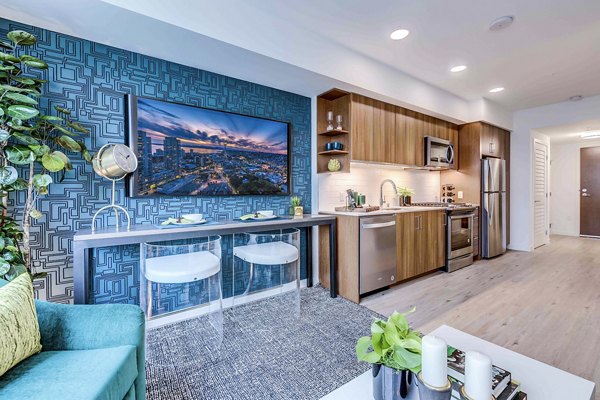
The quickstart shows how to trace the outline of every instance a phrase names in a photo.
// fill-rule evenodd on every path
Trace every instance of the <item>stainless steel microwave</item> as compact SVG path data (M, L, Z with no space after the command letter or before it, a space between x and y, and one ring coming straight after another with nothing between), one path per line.
M425 167L440 168L452 168L455 162L454 155L454 145L450 141L430 136L424 136L424 161Z

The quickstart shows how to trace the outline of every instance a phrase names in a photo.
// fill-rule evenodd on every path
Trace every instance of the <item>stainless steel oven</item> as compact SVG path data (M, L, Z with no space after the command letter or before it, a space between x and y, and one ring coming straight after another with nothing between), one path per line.
M452 168L454 164L454 146L450 141L430 136L424 136L424 153L425 167L444 168Z
M448 273L469 265L473 264L474 214L474 209L455 209L447 211L447 236L446 266Z

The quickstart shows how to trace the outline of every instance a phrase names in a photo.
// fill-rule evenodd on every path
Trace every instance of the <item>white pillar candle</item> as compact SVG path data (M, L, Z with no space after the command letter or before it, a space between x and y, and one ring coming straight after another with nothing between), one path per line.
M474 351L466 351L465 368L465 391L468 396L474 400L487 400L491 399L492 393L492 360L487 355Z
M431 386L438 387L445 387L448 381L447 370L447 343L442 339L433 335L427 335L422 338L422 377L424 382Z

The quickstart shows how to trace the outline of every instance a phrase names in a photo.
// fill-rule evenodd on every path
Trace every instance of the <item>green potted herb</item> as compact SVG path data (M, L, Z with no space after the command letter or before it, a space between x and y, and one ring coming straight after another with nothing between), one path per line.
M403 187L399 187L401 188L398 188L397 192L400 197L401 201L401 205L405 205L407 206L411 204L411 199L414 194L414 190L409 188Z
M420 333L410 328L405 314L394 312L386 321L377 319L371 324L371 336L360 337L356 345L356 353L358 360L370 363L373 367L373 395L375 400L394 400L408 397L409 391L416 390L412 373L417 374L421 369L421 337Z
M301 198L298 196L292 196L290 200L291 207L290 208L290 214L294 216L303 216L303 207L301 204Z

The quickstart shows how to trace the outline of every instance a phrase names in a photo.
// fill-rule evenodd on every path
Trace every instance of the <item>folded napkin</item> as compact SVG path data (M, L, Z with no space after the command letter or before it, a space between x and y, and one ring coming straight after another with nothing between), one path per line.
M256 217L258 215L255 213L250 213L252 214L247 214L240 217L239 219L243 221L248 220L248 219Z

